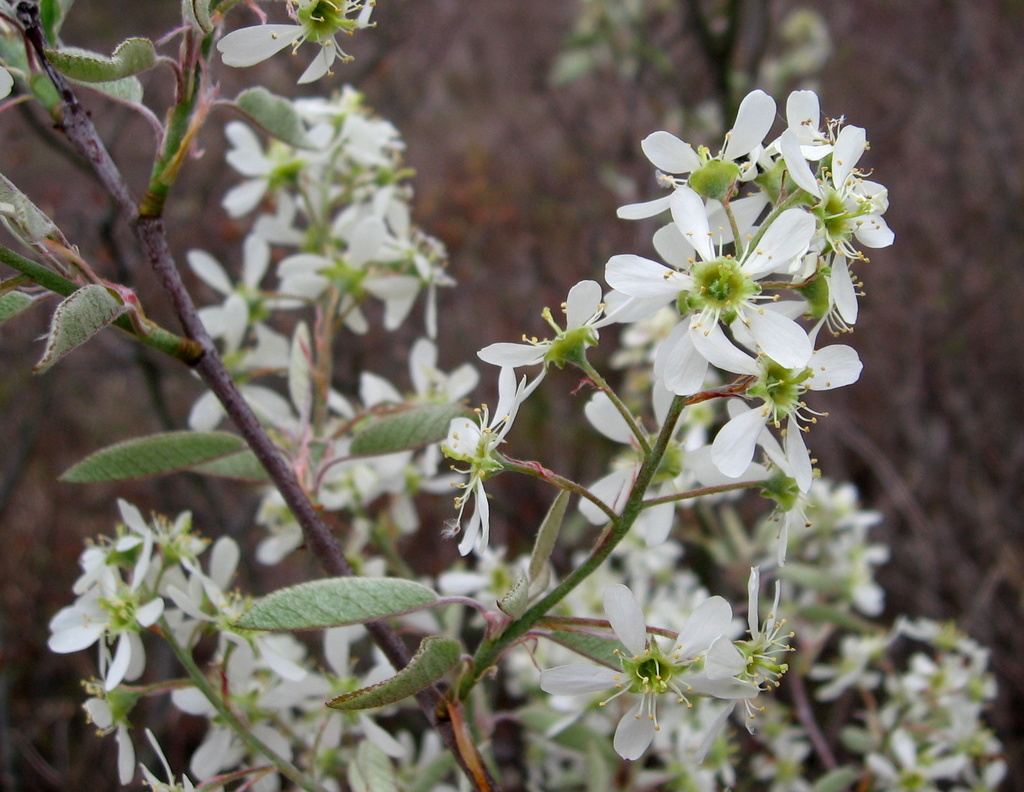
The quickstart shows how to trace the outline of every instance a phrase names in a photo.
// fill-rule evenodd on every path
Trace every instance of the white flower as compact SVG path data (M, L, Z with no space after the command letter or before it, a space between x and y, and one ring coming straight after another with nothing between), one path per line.
M0 66L0 99L2 99L9 95L13 88L14 82L13 78L9 72Z
M183 775L181 783L175 782L173 774L165 755L151 730L146 729L146 735L163 768L167 782L160 781L145 765L139 764L147 786L154 792L194 792L195 788L193 783L188 777Z
M543 377L549 362L562 367L568 362L580 360L587 347L595 345L598 340L598 328L608 323L601 319L605 307L602 301L602 289L596 281L584 280L573 286L563 307L566 315L566 326L564 330L555 322L548 308L542 314L555 332L555 339L541 340L523 338L528 343L495 343L479 351L478 356L487 363L504 367L515 367L545 364L545 368L538 377L538 381Z
M686 621L669 651L663 651L655 640L648 638L646 621L642 609L628 587L617 584L608 587L604 594L605 611L613 631L631 655L619 655L621 669L589 665L565 665L541 671L540 686L546 692L558 695L588 694L610 689L618 690L602 706L621 695L632 692L641 698L620 720L613 741L614 748L623 758L634 760L640 757L651 743L658 728L656 702L659 695L671 693L679 703L687 703L687 694L702 693L694 685L702 674L693 667L730 627L733 612L727 601L716 595L699 604Z
M787 419L783 459L776 458L770 444L765 445L766 450L788 475L796 480L801 492L806 492L811 486L812 470L802 435L801 419L815 421L815 413L809 413L800 398L808 390L828 390L851 384L859 378L862 366L855 349L845 345L832 345L813 352L806 364L790 368L781 365L766 355L753 358L741 352L726 341L720 327L715 326L710 335L722 334L720 342L705 344L701 335L696 338L702 354L718 367L736 373L756 377L757 381L747 390L747 396L762 399L762 406L749 409L737 409L728 423L719 430L712 445L712 461L724 475L735 478L740 476L747 470L765 427L769 422L778 427Z
M699 194L683 186L672 195L671 204L674 220L686 243L696 251L699 259L690 258L689 271L681 271L632 254L613 256L606 265L605 279L615 290L635 298L660 298L662 305L674 300L690 312L659 348L654 370L671 391L682 396L698 392L707 374L707 356L697 351L698 335L707 339L720 320L728 324L738 320L746 326L756 345L770 357L790 367L805 365L813 349L807 334L794 320L761 306L759 279L773 272L782 271L806 252L814 234L815 221L808 213L794 207L783 212L767 227L757 244L749 244L740 257L715 255L707 210ZM714 335L713 343L733 347L723 335Z
M235 67L248 67L261 62L289 46L296 52L301 44L310 41L319 45L320 49L309 66L298 80L300 84L313 82L328 74L336 58L346 61L351 59L337 44L335 37L338 33L350 33L368 26L374 3L370 0L288 0L289 12L297 24L267 24L235 30L217 43L225 64ZM348 17L356 11L358 15L354 20Z
M428 338L419 338L412 346L409 356L409 370L416 396L425 401L437 401L443 403L456 403L471 392L478 383L479 375L475 368L466 362L447 374L437 367L438 350L436 344Z
M695 151L692 146L667 131L654 132L640 144L646 156L661 172L683 176L692 173L689 180L691 187L701 183L701 173L718 178L719 174L712 174L716 170L724 171L727 181L748 180L757 175L756 163L764 139L775 120L775 101L763 91L755 90L746 96L740 104L734 126L726 135L724 144L717 158L713 158L705 147ZM671 196L664 196L652 201L624 206L618 210L618 217L625 219L640 219L656 215L669 208ZM664 180L676 188L683 186L687 180L669 177ZM747 162L740 166L735 162L747 157Z
M130 725L128 717L139 695L117 690L114 706L102 687L93 682L87 682L85 686L87 691L93 695L83 704L88 718L104 735L114 733L118 749L118 775L121 784L129 784L133 778L135 771L135 750L130 734Z
M56 653L69 653L82 650L98 642L100 671L107 691L113 690L125 679L132 680L141 676L145 666L145 651L139 632L155 624L163 613L164 600L150 592L146 582L151 566L154 534L134 507L121 500L120 505L127 529L121 528L121 536L98 551L91 547L82 555L85 573L76 586L81 593L73 604L62 609L50 620L51 635L47 646ZM118 564L126 557L134 559L129 582L123 580ZM116 638L116 647L112 656L109 645Z
M187 257L190 268L210 287L226 298L220 306L205 307L199 311L200 317L211 336L224 339L226 353L238 352L249 326L252 311L261 305L262 297L259 287L270 263L270 248L266 241L257 235L249 234L243 244L243 258L242 277L235 285L223 267L209 254L201 250L189 250Z
M504 367L499 374L499 397L497 407L492 417L485 404L478 412L478 419L456 418L451 421L448 435L441 447L445 455L452 459L468 463L470 469L461 472L469 475L469 481L456 485L468 492L455 498L458 516L449 526L454 534L462 530L463 535L458 547L461 554L466 555L473 550L480 551L487 547L489 536L489 506L484 486L486 479L502 469L503 465L497 455L497 449L510 429L519 407L537 383L527 386L525 376L517 385L513 368ZM475 498L475 509L467 525L462 527L462 519L470 494Z
M960 752L942 756L942 749L930 750L926 747L919 747L910 733L903 729L896 729L889 737L889 749L895 761L878 753L871 753L866 758L867 766L888 789L934 789L938 787L928 782L956 777L968 763L968 757Z
M788 170L795 183L820 201L812 211L818 216L821 229L830 248L850 258L863 258L851 243L852 237L868 248L883 248L892 244L895 237L881 216L888 204L887 193L881 185L860 178L856 166L867 147L865 130L855 126L845 126L836 135L825 180L817 181L806 160L798 135L789 128L780 137L779 146Z

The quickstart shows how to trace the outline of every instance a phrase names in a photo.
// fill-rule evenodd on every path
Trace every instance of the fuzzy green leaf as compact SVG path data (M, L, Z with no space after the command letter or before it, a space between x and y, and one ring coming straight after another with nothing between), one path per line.
M555 628L547 637L551 640L564 646L594 662L616 669L620 667L615 650L627 656L631 655L617 639L611 636L607 637L566 629Z
M133 105L141 104L144 94L143 86L140 80L132 75L118 80L93 82L88 83L76 81L92 90L102 93L111 98L124 104Z
M24 292L16 291L12 291L0 297L0 325L33 305L37 301L32 297Z
M237 626L244 629L261 630L293 630L320 629L379 620L399 615L431 605L437 601L438 595L427 587L409 580L389 578L340 577L312 581L281 589L257 600L239 620Z
M380 707L400 701L414 695L438 680L459 662L462 652L459 642L437 636L429 636L422 641L418 651L406 667L393 677L369 687L339 696L326 704L331 708L349 711Z
M40 18L47 40L50 44L55 44L66 15L75 0L40 0L39 6Z
M235 101L236 107L252 121L272 136L298 148L312 149L313 145L307 137L304 124L291 103L285 99L274 94L262 87L254 87L239 94Z
M140 478L194 467L238 452L246 447L241 437L225 432L204 432L178 431L137 438L113 445L96 452L67 470L59 479L66 482L83 483Z
M55 232L57 228L53 221L44 213L23 193L10 181L0 174L0 216L6 217L14 226L17 233L27 242L38 242Z
M546 515L538 531L531 557L529 567L529 576L531 580L536 580L541 577L558 537L564 517L570 496L568 491L561 490Z
M53 65L68 78L87 83L109 82L140 73L152 67L156 60L156 51L152 42L144 38L129 38L122 42L114 51L110 58L84 49L69 47L58 50L48 49L45 53Z
M828 773L817 781L813 787L813 792L842 792L850 787L860 779L861 773L851 766L842 766Z
M182 12L183 18L186 23L199 29L205 34L213 33L214 27L209 10L210 0L182 0Z
M363 740L358 746L355 759L348 767L348 782L353 792L399 792L394 768L390 759L384 751L369 740Z
M469 415L471 411L460 405L445 404L441 405L420 405L409 408L401 408L394 411L371 417L357 429L350 450L353 455L377 455L418 448L446 439L452 419Z
M514 619L519 619L525 612L529 604L530 577L525 573L520 573L508 591L497 604L500 610Z
M255 455L249 450L227 455L211 461L189 467L189 471L199 474L250 482L269 482L270 478L266 471Z
M33 369L37 372L45 371L76 347L88 341L101 330L127 311L128 307L106 287L98 284L90 284L77 290L59 304L54 312L46 346L42 357Z

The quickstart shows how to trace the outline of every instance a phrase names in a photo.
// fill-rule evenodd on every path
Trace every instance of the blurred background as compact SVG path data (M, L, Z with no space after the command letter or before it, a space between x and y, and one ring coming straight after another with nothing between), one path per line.
M447 244L459 295L441 293L441 365L449 371L486 344L542 331L541 307L562 302L569 287L584 277L599 279L609 255L649 252L651 226L616 220L615 207L659 194L638 142L652 131L665 128L716 149L723 123L749 88L764 87L783 104L792 88L816 87L825 113L866 128L872 146L860 164L889 188L895 244L856 269L866 286L854 343L866 365L859 384L827 395L827 412L809 440L825 474L857 483L865 504L885 515L874 536L892 547L892 559L879 575L888 592L888 612L950 619L990 649L1001 693L990 717L1009 754L1008 789L1024 789L1024 498L1024 57L1024 3L1017 0L792 0L621 0L607 3L540 0L379 0L377 29L346 42L357 59L303 96L351 82L403 134L415 179L417 221ZM201 387L188 373L108 332L40 378L31 374L48 318L37 311L0 329L0 789L110 789L114 763L113 741L98 739L84 721L78 680L93 673L93 652L58 657L45 650L48 619L68 601L84 538L112 528L117 496L169 514L190 508L207 534L230 533L252 548L253 491L182 475L155 482L78 486L57 483L60 472L93 450L131 436L180 427ZM104 194L40 113L14 108L0 115L0 168L50 214L104 276L132 282L153 317L174 326L136 249ZM216 111L169 205L168 228L176 256L198 244L235 265L247 223L229 219L218 203L234 177L220 163L227 112ZM178 23L179 2L77 0L64 41L109 53L126 34L160 35ZM544 454L544 464L579 479L593 478L602 460L574 453L571 438L582 415L565 374L518 420L514 452L526 458L546 444L540 428L555 420L571 437ZM153 142L149 128L126 110L89 97L93 118L138 192L148 174ZM374 336L342 355L341 386L353 388L358 367L398 372L421 323L415 316L397 337ZM535 526L549 496L520 481L498 480L494 498L496 543L524 541L513 516ZM436 536L451 501L435 498L420 541L439 569L455 550ZM272 90L290 93L306 59L274 58L260 74ZM223 68L222 95L233 96L256 76ZM169 71L157 69L144 80L158 107L168 90ZM485 370L477 401L494 395L493 371Z

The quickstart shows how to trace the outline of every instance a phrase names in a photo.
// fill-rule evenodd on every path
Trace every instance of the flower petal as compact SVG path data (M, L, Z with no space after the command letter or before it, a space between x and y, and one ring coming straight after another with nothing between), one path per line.
M667 303L692 285L692 280L687 276L654 261L632 254L622 254L611 257L606 265L605 279L612 288L631 297L650 298L661 297Z
M233 285L223 268L209 253L201 250L190 250L187 254L187 260L190 267L195 274L209 286L222 295L227 295L233 292Z
M687 620L678 636L674 651L680 655L681 659L690 660L704 651L729 628L732 617L732 607L722 596L713 596L698 605Z
M820 118L820 106L817 94L812 90L792 91L787 100L786 115L789 128L796 136L801 144L809 144L814 142L818 136L818 129Z
M592 319L599 309L602 300L603 292L601 287L595 280L584 280L574 285L569 291L566 302L566 330L572 330L583 326Z
M762 143L775 120L776 104L773 98L761 90L755 90L748 94L742 101L738 110L735 125L727 135L727 141L721 157L725 160L734 160L747 155Z
M674 394L683 396L695 394L703 387L708 371L708 361L695 346L690 328L685 322L676 326L659 348L655 358L654 369L655 376L662 380L665 387Z
M234 67L248 67L261 62L287 47L302 35L304 29L299 25L277 24L266 24L239 29L228 34L218 42L217 47L225 64Z
M698 169L702 163L699 157L691 146L674 135L666 131L656 131L645 138L641 143L641 147L645 155L658 169L670 174L686 174Z
M818 198L822 197L821 188L802 153L796 133L788 129L781 134L780 141L780 149L790 175L799 187Z
M807 364L813 352L813 347L806 331L794 321L772 310L765 308L749 312L746 316L748 327L757 344L767 356L782 366L788 368L801 368Z
M617 210L617 215L620 219L635 220L644 219L658 215L669 209L671 195L666 195L649 201L625 205L621 207Z
M656 730L653 716L645 715L642 711L643 699L628 712L620 720L613 739L613 746L616 752L623 758L629 760L636 760L644 753L652 741Z
M842 190L864 152L867 144L865 129L855 126L846 126L839 133L836 139L832 160L833 170L833 183L837 190Z
M105 691L110 691L117 687L124 679L131 661L132 643L127 633L122 633L119 638L113 659L107 669L104 687Z
M709 261L715 258L713 250L707 211L703 200L695 191L688 187L682 187L674 191L671 197L671 205L672 217L682 234L685 240L691 244L705 261Z
M894 234L882 217L876 213L858 218L855 222L854 234L857 240L866 247L877 249L887 247L894 243Z
M783 271L793 259L801 256L807 251L815 231L815 220L809 213L797 208L791 208L779 215L767 230L757 246L748 250L742 263L742 271L755 278L773 272Z
M848 345L830 345L816 351L809 362L813 372L813 377L808 383L808 388L817 391L828 390L849 385L857 381L863 367L856 350Z
M794 418L790 417L787 427L784 443L787 457L793 477L800 491L807 492L812 482L813 470L800 426Z
M604 608L612 628L618 638L633 655L641 655L647 647L646 621L642 608L629 588L621 584L614 584L605 589L603 597Z
M734 478L739 477L750 465L759 433L766 423L768 416L767 410L755 408L741 413L732 419L719 430L712 445L712 461L724 475Z
M540 676L540 688L548 693L555 695L571 695L586 694L604 691L613 688L621 680L621 672L604 666L579 664L561 666L543 670Z

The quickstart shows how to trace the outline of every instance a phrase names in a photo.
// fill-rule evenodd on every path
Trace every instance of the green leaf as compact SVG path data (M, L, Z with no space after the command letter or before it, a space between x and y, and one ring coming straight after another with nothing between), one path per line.
M295 147L309 149L314 147L306 135L305 125L289 101L272 93L263 87L254 87L239 94L235 101L236 107L252 121L270 135Z
M545 570L547 563L558 537L570 497L567 491L561 490L547 513L538 531L529 565L529 576L531 580L538 580Z
M529 603L530 577L525 573L521 572L509 590L497 604L500 610L514 619L519 619L527 609Z
M75 291L58 305L54 313L46 346L42 357L33 369L37 372L45 371L76 347L88 341L102 329L130 309L107 288L98 284L90 284Z
M831 771L817 781L813 787L813 792L842 792L858 781L861 777L861 773L851 766L843 766Z
M813 605L798 608L797 614L800 618L814 623L835 625L852 631L864 633L877 633L879 629L878 625L867 619L856 614L838 607L827 605Z
M408 792L434 792L440 786L443 781L456 766L454 757L449 751L443 751L425 766L421 764L417 765L415 779L410 780L412 785L408 788Z
M0 173L0 216L5 217L15 225L17 230L26 242L38 242L57 231L57 227L49 217L34 205L31 200L6 178Z
M0 297L0 325L33 305L37 300L24 292L16 291L12 291Z
M244 440L236 435L224 432L203 433L187 431L178 431L137 438L110 446L94 453L69 469L60 478L61 482L86 483L145 477L190 468L233 454L245 448Z
M232 454L198 465L189 466L189 470L193 473L250 482L267 482L271 480L265 469L252 451L247 450Z
M355 761L351 763L348 769L348 782L353 792L398 792L397 781L394 768L390 759L384 751L369 740L363 740L358 746Z
M555 628L546 638L564 646L594 662L616 669L620 668L615 649L627 656L631 655L615 637L607 637L581 632L574 630Z
M465 406L448 404L442 405L431 404L403 408L371 417L357 429L349 451L356 456L386 454L404 450L419 448L445 439L452 419L470 415L470 411Z
M191 25L199 29L205 34L213 32L214 27L209 11L210 0L182 0L182 13L183 19L187 25Z
M366 688L345 694L327 702L327 706L337 709L349 711L380 707L397 702L414 695L438 680L459 662L462 652L460 642L438 636L429 636L422 641L418 651L406 667L393 677Z
M613 768L619 766L620 760L606 734L602 734L594 730L584 721L579 721L567 723L564 714L556 712L545 706L537 706L520 708L516 713L517 718L533 733L567 748L589 756L600 756L604 763Z
M130 38L119 44L110 58L84 49L69 47L58 50L50 49L46 50L47 57L57 69L71 79L87 83L109 82L140 73L152 67L156 61L156 51L152 42L144 38Z
M88 88L104 94L122 103L132 105L141 104L144 94L142 83L139 79L133 76L129 76L118 80L85 83L80 81L75 82Z
M75 0L41 0L39 7L40 17L47 41L51 44L55 44L66 15Z
M437 601L438 595L427 587L413 581L390 578L340 577L312 581L281 589L257 600L235 625L243 629L262 630L291 630L320 629L379 620L399 615L431 605Z

